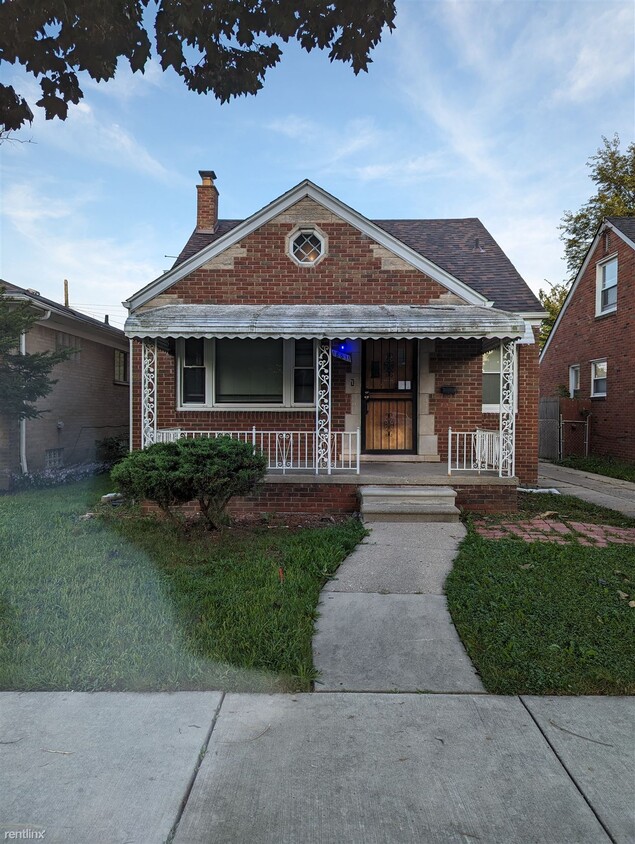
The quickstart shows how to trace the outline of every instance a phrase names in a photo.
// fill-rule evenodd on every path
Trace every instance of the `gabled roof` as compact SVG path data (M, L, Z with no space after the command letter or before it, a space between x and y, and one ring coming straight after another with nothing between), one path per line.
M24 301L28 301L45 312L49 311L59 316L79 322L85 329L92 328L101 332L105 332L114 338L126 342L126 337L122 330L61 304L42 296L38 291L21 287L0 278L0 288L5 288L8 297Z
M609 229L613 231L628 245L635 250L635 217L621 217L613 216L607 218L601 223L591 244L588 249L582 264L569 291L540 355L540 363L543 360L551 341L555 334L566 310L594 254L601 237L605 230Z
M123 304L134 310L152 299L224 250L268 222L305 197L311 198L451 291L474 305L494 304L497 308L524 313L542 311L540 303L480 221L474 218L463 220L389 220L371 221L310 181L305 180L246 220L220 220L214 233L194 231L172 268L133 296Z

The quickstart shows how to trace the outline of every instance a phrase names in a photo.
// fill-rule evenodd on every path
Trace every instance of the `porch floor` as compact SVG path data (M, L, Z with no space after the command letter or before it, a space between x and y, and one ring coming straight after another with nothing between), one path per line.
M334 470L330 476L322 472L318 475L304 470L289 470L284 474L279 470L269 470L264 483L300 483L368 485L426 485L465 486L494 485L517 486L519 478L500 478L496 472L461 471L448 475L446 463L403 462L386 462L361 463L360 474L349 471L340 471Z

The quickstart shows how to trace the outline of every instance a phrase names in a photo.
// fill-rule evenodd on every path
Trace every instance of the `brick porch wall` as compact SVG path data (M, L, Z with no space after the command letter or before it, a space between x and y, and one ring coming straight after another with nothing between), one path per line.
M359 511L358 486L354 484L280 483L263 483L253 495L232 499L227 511L234 516L269 514L316 515L335 515L352 514ZM517 510L516 485L485 485L465 486L451 484L457 492L456 505L466 512L484 513L513 512ZM194 516L198 511L198 503L191 502L180 509L185 515ZM156 506L149 502L144 502L142 508L144 513L155 513L160 512Z

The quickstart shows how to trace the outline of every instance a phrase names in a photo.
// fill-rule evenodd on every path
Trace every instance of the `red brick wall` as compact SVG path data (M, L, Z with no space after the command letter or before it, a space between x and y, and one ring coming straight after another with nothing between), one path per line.
M479 427L492 430L499 430L499 414L483 414L482 409L482 369L481 344L480 340L458 341L436 341L435 353L431 357L431 371L435 373L436 392L431 401L430 412L435 415L435 426L439 439L439 450L441 461L446 461L448 454L448 428L458 431L472 431ZM516 474L524 485L536 484L537 479L538 439L538 345L518 345L518 412L516 416ZM444 395L439 392L442 385L454 385L457 389L456 395Z
M228 304L348 304L425 304L448 292L443 286L381 249L368 237L306 199L288 213L264 225L229 250L225 258L214 259L209 267L199 268L172 286L166 293L183 303ZM434 395L430 412L435 414L435 427L439 438L441 459L447 459L447 429L472 430L477 426L498 428L498 416L482 415L480 341L437 341L437 351L433 363L437 386L452 382L459 388L456 396ZM174 358L162 352L159 365L159 427L179 427L190 430L248 428L253 425L270 430L313 430L314 412L294 411L255 411L236 413L225 411L176 411ZM521 389L527 389L527 395L521 395L522 421L519 414L519 448L518 471L524 483L535 483L537 468L537 397L534 346L521 351ZM328 255L314 266L299 266L286 255L286 238L294 229L298 219L310 220L314 214L316 224L328 239ZM333 430L344 430L344 416L350 409L350 397L345 394L346 363L333 361ZM135 447L139 446L140 402L135 390L134 417ZM135 383L139 385L140 353L135 353Z
M568 387L569 377L568 370L571 365L580 364L580 398L589 398L591 393L591 360L606 358L608 364L607 397L591 399L591 427L590 450L595 454L635 460L635 379L633 369L635 358L635 251L612 231L609 248L606 255L602 236L588 265L578 284L540 365L540 395L551 396L558 394L559 384ZM615 252L618 256L617 311L596 318L596 264Z
M261 485L256 493L246 497L233 499L227 508L230 515L237 516L266 514L288 514L295 515L312 514L333 515L352 514L359 511L358 487L354 484L299 483L266 483ZM457 492L456 505L465 511L482 513L495 512L513 512L517 510L516 489L514 485L494 485L454 486ZM180 509L191 517L198 512L198 503L191 502ZM157 506L145 501L142 510L147 513L160 513Z

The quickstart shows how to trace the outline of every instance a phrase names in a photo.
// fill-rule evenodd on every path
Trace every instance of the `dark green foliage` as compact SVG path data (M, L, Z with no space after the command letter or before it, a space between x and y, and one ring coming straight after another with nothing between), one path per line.
M316 49L328 50L329 59L350 63L354 72L367 71L372 49L379 43L384 26L394 29L395 0L294 0L257 0L251 3L244 0L160 0L154 5L145 0L67 0L63 3L26 0L14 0L0 4L0 62L20 64L39 81L43 97L34 105L44 108L47 119L67 117L68 103L77 103L84 96L77 73L83 72L96 81L113 79L119 59L126 59L132 70L142 72L155 49L164 70L171 68L183 79L188 89L200 93L211 93L223 103L238 95L257 93L263 86L265 73L282 59L281 44L295 39L307 52ZM28 102L11 86L0 85L0 121L6 131L17 130L34 116Z
M11 419L31 419L42 415L46 411L36 409L35 402L50 393L56 381L49 377L53 369L58 363L68 359L75 351L71 349L21 355L19 349L20 339L22 332L28 332L42 314L26 302L12 300L6 293L5 288L0 286L0 414Z
M128 437L113 436L104 438L97 443L96 452L96 456L98 461L112 467L129 455L129 442Z
M635 216L635 142L631 142L623 154L620 149L620 138L616 133L612 140L602 136L603 146L598 149L596 155L590 157L587 163L591 170L591 178L598 188L596 192L577 212L565 211L560 227L561 237L565 244L565 255L570 282L574 279L582 264L587 251L603 219L608 216Z
M635 463L615 458L591 455L587 457L569 457L557 462L563 466L627 481L635 482Z
M539 292L539 298L542 305L548 316L543 319L541 323L539 339L540 349L544 346L558 316L566 298L569 290L569 286L565 284L550 284L550 290L545 290L541 289Z
M201 512L210 527L216 529L223 524L225 507L232 496L249 494L264 476L266 469L266 458L262 453L254 453L252 445L223 436L215 439L184 439L176 442L155 444L142 451L133 452L113 469L112 478L118 489L128 497L138 500L147 499L154 502L168 514L172 514L174 507L197 499Z

